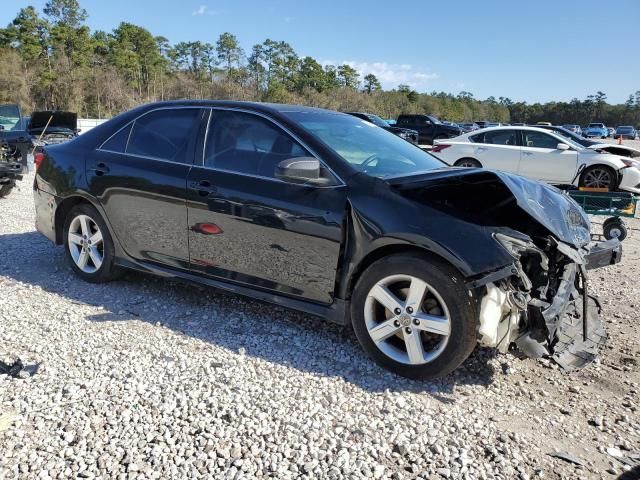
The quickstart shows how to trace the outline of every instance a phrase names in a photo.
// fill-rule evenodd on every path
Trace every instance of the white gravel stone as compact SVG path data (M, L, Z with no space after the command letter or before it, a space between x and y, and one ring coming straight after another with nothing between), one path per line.
M103 285L87 284L75 277L65 262L63 252L35 231L30 175L7 199L0 199L0 359L22 358L31 374L20 380L0 375L0 415L16 412L10 424L0 428L0 478L147 478L151 479L228 478L527 479L598 478L623 468L612 450L624 455L639 451L640 355L636 336L640 270L638 220L632 220L623 263L591 273L591 290L600 297L610 338L599 363L569 376L549 363L477 349L468 361L449 377L433 382L415 382L393 376L375 366L363 353L351 333L315 318L213 290L182 285L132 272L119 281ZM547 455L556 448L584 461L584 468Z

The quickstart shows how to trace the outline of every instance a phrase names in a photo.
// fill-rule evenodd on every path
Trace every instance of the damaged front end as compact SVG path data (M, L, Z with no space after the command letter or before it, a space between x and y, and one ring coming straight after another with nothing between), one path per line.
M550 236L535 243L524 235L518 237L496 233L495 240L511 253L514 259L512 274L498 281L487 283L484 287L486 291L481 301L479 334L481 345L495 347L504 352L513 344L528 357L550 357L566 370L581 368L595 359L600 348L607 339L600 315L601 309L598 300L589 293L586 271L589 264L600 266L605 256L601 246L595 259L577 249L557 241L554 237ZM620 244L611 241L607 248L609 263L620 260Z
M617 240L599 243L591 242L589 218L569 196L550 186L506 173L476 169L446 169L427 176L396 180L392 184L407 197L470 223L481 226L492 235L497 248L504 249L514 261L502 268L468 279L467 287L480 297L479 343L505 352L514 345L529 357L550 357L567 370L579 368L594 360L607 337L600 317L601 308L598 300L588 292L587 270L620 262L622 250Z

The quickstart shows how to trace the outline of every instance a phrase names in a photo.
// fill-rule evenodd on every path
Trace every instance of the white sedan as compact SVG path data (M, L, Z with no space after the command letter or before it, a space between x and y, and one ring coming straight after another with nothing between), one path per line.
M530 127L497 127L474 131L451 139L435 141L431 153L452 166L467 167L483 167L512 173L558 185L572 185L611 190L618 189L640 194L640 162L633 159L585 148L569 139L540 128Z

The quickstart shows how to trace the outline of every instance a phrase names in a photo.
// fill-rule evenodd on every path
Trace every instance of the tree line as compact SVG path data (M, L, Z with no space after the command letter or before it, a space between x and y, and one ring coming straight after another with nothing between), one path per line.
M49 0L41 12L30 6L20 9L12 22L0 31L0 102L19 103L26 112L41 109L59 109L75 111L82 117L107 118L145 102L185 98L213 98L302 104L340 110L355 110L375 113L385 118L394 118L401 113L427 113L452 121L491 120L495 121L533 123L539 121L586 124L592 121L602 121L609 125L627 124L640 125L640 90L630 95L624 105L607 104L606 94L600 91L582 100L575 98L569 102L528 103L516 102L504 97L477 100L472 93L463 91L456 95L443 92L419 93L406 84L384 91L374 73L361 74L350 65L323 65L310 56L300 57L288 42L269 39L244 51L236 35L228 32L221 33L213 44L197 40L172 44L165 37L156 36L141 26L123 22L110 32L90 30L86 23L87 13L76 0Z

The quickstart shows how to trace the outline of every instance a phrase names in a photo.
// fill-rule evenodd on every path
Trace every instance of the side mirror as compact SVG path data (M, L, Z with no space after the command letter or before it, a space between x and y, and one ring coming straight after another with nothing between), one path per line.
M321 165L318 159L311 157L296 157L281 161L275 168L275 177L286 182L301 184L309 184L324 185L329 183L329 179L322 177Z
M565 151L570 149L571 147L568 145L564 143L558 143L557 145L557 149Z

